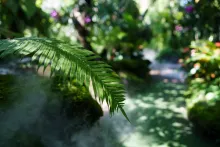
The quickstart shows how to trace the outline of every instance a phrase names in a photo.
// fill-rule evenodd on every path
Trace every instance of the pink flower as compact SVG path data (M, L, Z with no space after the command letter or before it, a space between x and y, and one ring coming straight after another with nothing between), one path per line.
M57 11L55 10L53 10L50 14L50 16L56 19L58 19L59 15Z
M84 19L84 21L86 24L91 22L92 21L90 17L88 16L87 15Z
M183 30L183 27L179 25L176 25L175 28L175 30L179 32Z
M192 57L195 56L196 52L196 50L194 49L191 50L191 55Z

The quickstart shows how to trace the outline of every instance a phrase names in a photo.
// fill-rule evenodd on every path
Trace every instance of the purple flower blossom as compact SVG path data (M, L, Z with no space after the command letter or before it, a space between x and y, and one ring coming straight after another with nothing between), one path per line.
M59 15L57 11L55 10L53 10L50 14L51 17L57 19L58 19Z
M193 12L194 8L192 5L188 5L190 6L186 6L185 9L186 12L189 13Z
M175 30L179 32L183 30L183 27L179 25L176 25L175 28Z
M88 16L87 15L84 19L84 21L86 24L91 22L92 21L90 17Z

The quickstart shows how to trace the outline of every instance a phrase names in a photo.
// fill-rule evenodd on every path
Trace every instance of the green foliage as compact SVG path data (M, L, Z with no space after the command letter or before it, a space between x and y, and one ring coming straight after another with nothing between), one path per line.
M214 41L218 41L220 36L219 35L220 12L220 2L217 0L208 0L210 1L204 0L199 0L198 2L194 1L188 1L187 5L182 8L184 12L187 6L191 6L193 7L193 11L189 13L185 13L185 14L181 22L182 26L187 28L191 30L186 33L190 35L189 36L185 36L185 39L189 41L194 40L196 35L199 39L207 39L211 36L212 36Z
M219 136L220 131L220 127L219 123L220 119L220 101L217 102L212 105L211 105L207 102L201 101L197 103L196 103L192 108L188 109L188 116L190 120L194 123L196 128L206 136L213 137L211 136L215 137Z
M137 4L134 0L120 1L113 2L108 0L109 1L102 1L98 2L95 6L99 11L91 13L95 19L92 25L88 25L88 29L90 30L90 34L89 39L93 48L97 49L97 52L100 53L106 54L107 59L111 59L115 58L118 54L128 58L132 57L133 52L143 48L145 44L151 37L151 32L148 25L144 23L139 12ZM133 37L137 35L139 37Z
M204 41L200 40L202 41L196 41L192 42L191 46L192 50L188 54L189 58L186 59L187 70L188 70L190 74L188 75L192 78L202 78L206 82L210 82L215 80L219 78L220 76L219 69L220 71L220 49L215 46L212 42Z
M151 32L148 25L142 20L142 17L139 11L137 3L133 0L122 0L124 1L118 0L114 1L108 0L101 0L97 1L91 1L92 5L83 4L79 4L76 6L79 1L77 1L75 5L69 7L59 11L59 15L64 11L66 13L60 16L59 22L66 25L62 20L68 20L71 13L73 9L77 9L83 16L87 16L81 18L84 19L84 23L80 24L89 32L84 36L91 45L94 51L100 54L105 58L111 60L117 56L122 55L129 58L132 56L133 52L143 48L146 44L146 43L151 37ZM85 18L89 19L89 22L85 22ZM78 30L77 28L75 25L75 29Z
M194 102L203 101L214 102L212 101L220 100L220 90L219 92L220 86L220 72L219 74L220 66L220 49L216 47L213 43L206 41L195 41L197 42L192 42L192 46L191 44L192 49L190 52L190 56L188 57L187 55L185 64L186 62L186 69L189 73L188 78L189 84L189 88L188 93L192 95L191 96L189 95ZM188 104L192 105L195 104L191 102Z
M0 38L22 37L28 34L26 32L30 33L31 35L37 36L41 35L44 36L48 35L48 30L50 23L47 14L44 13L40 8L36 6L35 1L36 0L1 0L0 3L0 14L1 12L0 19Z
M55 74L55 71L60 73L64 79L70 78L71 79L76 78L77 82L84 83L87 88L89 88L91 84L96 98L101 102L105 100L110 108L111 115L116 111L121 110L121 111L127 119L127 117L123 109L124 93L124 89L122 84L120 84L120 80L116 74L113 71L110 66L100 60L96 60L100 57L87 50L81 49L83 48L76 44L74 45L69 44L53 39L31 38L18 38L20 39L6 40L0 40L0 47L1 57L12 54L18 54L22 56L31 56L33 61L38 61L38 66L43 66L46 68L49 64L51 68L51 74Z
M151 24L150 28L154 34L150 43L150 47L153 48L165 50L169 49L176 50L180 51L182 47L186 47L190 44L192 40L199 39L208 39L212 41L219 41L220 35L219 37L220 9L220 4L218 0L209 0L211 1L203 0L187 0L189 1L183 0L174 0L170 1L166 0L157 0L153 6L153 7L149 9L148 18ZM163 5L160 4L163 3Z
M21 0L20 1L21 7L22 9L25 13L29 19L36 13L36 9L37 9L35 5L35 1Z
M150 68L149 70L150 61L146 60L137 60L125 59L123 60L113 61L109 62L112 66L114 70L119 72L120 71L125 72L132 73L138 77L142 78L146 78L147 74L148 75Z
M76 80L68 81L63 82L62 78L61 78L57 76L52 79L53 81L52 88L55 92L59 92L62 96L61 95L62 107L62 112L69 118L78 117L84 120L90 124L92 124L98 120L102 115L103 117L103 112L101 107L91 96L89 92L84 85L79 84Z
M220 117L220 90L219 92L220 86L220 48L216 47L212 42L204 41L196 41L191 44L192 49L189 57L187 56L186 64L186 68L189 72L188 79L189 83L189 87L187 93L188 100L187 98L187 104L189 117L195 125L197 127L202 131L211 135L218 135L220 132L220 127L219 123Z
M10 107L11 105L14 101L14 99L10 98L10 95L14 93L17 88L16 89L14 85L15 79L16 78L11 75L0 75L0 107L1 107L0 109L2 109Z
M180 24L180 21L183 17L184 13L179 10L180 2L179 0L167 1L169 0L157 0L153 6L149 10L148 15L147 15L150 20L151 25L150 26L151 31L152 29L153 36L151 41L150 42L150 48L153 48L161 50L179 50L179 48L187 44L184 42L186 41L181 38L186 34L182 31L178 31L174 28ZM163 4L163 5L160 4L164 3Z
M77 80L65 81L64 83L62 78L57 76L53 78L53 82L52 89L56 91L60 91L63 95L63 96L68 98L68 96L69 98L70 96L73 101L79 101L84 99L88 99L92 97L91 96L86 88L86 87L76 81Z

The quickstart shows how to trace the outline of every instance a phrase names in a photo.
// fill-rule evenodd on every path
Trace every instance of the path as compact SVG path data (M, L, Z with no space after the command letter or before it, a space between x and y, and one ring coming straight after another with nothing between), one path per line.
M180 70L180 66L178 64L166 63L159 63L152 59L153 62L151 66L151 72L153 79L150 83L139 85L128 84L127 89L128 93L127 96L125 109L132 123L129 123L119 114L110 119L106 117L102 118L101 125L106 125L111 126L110 128L115 131L118 146L131 147L216 147L212 142L200 137L193 131L190 123L187 119L187 116L185 106L185 99L183 95L185 90L184 77L184 72ZM149 55L152 57L153 54Z

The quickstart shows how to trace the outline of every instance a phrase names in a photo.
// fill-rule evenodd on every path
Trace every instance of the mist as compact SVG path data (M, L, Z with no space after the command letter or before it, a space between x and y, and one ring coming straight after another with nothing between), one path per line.
M10 95L10 99L15 99L9 108L1 110L0 115L0 146L17 146L18 144L24 146L30 146L29 143L34 146L55 147L86 147L90 146L101 147L122 146L121 141L122 143L124 139L123 134L120 134L121 130L126 122L123 117L115 115L114 117L110 117L106 111L105 114L100 120L91 126L83 117L74 117L70 119L66 117L62 112L61 114L62 105L60 95L54 92L52 92L50 88L51 84L50 79L40 77L36 75L30 74L24 75L17 75L14 86L19 88ZM113 126L118 126L119 130ZM127 131L124 129L124 133Z

